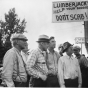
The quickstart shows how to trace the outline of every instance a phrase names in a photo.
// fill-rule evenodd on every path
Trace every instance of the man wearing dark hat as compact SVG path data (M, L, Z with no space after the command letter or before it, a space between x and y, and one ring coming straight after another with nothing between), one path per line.
M75 57L73 57L72 53L73 55L73 45L68 42L66 42L63 44L64 52L66 52L66 55L65 55L61 57L60 58L58 62L58 73L60 85L62 87L79 87L80 88L82 84L82 80L80 68L78 61Z
M27 39L24 35L19 33L20 34L13 34L11 37L12 48L6 52L6 53L3 60L3 68L2 75L3 83L1 84L6 84L7 87L26 87L27 77L27 75L25 65L23 59L21 55L21 50L24 49L27 44Z
M31 52L27 61L27 70L29 75L31 75L30 82L29 86L30 85L32 87L46 87L46 82L48 71L46 64L45 51L47 51L48 46L49 42L49 37L46 35L40 35L37 42L38 42L38 48L34 50Z
M82 76L82 87L87 87L88 88L88 61L86 57L80 54L80 52L81 48L78 46L74 46L74 54L75 54L77 59L78 59L80 65Z

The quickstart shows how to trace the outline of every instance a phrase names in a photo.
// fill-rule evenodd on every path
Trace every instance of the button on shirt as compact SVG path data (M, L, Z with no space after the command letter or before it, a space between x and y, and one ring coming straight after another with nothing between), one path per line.
M57 63L58 65L58 60L60 56L59 55L55 50L54 53L52 53L49 51L48 50L48 55L47 62L48 68L51 73L55 75L56 75L58 71L57 67L58 67Z
M7 51L5 55L3 61L4 59L3 63L3 67L2 76L3 81L7 84L8 87L13 87L14 85L14 84L13 80L19 82L26 82L27 80L27 76L23 61L21 55L21 54L14 46L13 48ZM17 60L19 64L18 66L17 64ZM18 77L18 73L19 71L19 75ZM19 66L19 70L18 68Z
M42 51L40 51L42 50L38 48L38 49L32 51L29 56L27 62L27 69L28 73L34 77L40 78L39 77L39 75L42 74L47 75L48 71L46 64L44 52Z
M81 84L82 82L81 73L79 65L78 60L72 56L70 57L67 55L60 57L59 61L58 62L58 72L60 84L62 87L64 84L64 79L75 79L77 76L79 80L79 82L77 82Z

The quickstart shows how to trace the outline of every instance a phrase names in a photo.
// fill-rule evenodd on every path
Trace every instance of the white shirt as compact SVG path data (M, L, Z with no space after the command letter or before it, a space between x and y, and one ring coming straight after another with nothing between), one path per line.
M67 55L61 57L60 58L58 62L58 73L60 85L63 86L64 84L64 79L70 79L68 78L72 79L76 79L74 78L78 77L80 85L82 82L81 73L79 64L77 59L72 56L70 57Z

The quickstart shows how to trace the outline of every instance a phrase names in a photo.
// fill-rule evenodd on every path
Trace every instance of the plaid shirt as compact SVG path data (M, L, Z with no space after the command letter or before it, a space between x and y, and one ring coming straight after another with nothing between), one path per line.
M42 52L39 48L37 49L32 51L29 56L27 62L27 67L26 67L29 74L35 77L39 78L39 74L42 74L47 75L48 74L48 70L46 64L45 55L43 51Z

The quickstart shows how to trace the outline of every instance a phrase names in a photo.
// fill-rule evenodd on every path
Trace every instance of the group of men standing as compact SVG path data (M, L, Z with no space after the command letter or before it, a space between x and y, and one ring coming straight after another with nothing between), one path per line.
M68 42L65 42L63 45L63 52L66 52L66 55L61 55L56 51L54 49L56 46L56 42L54 37L50 37L50 38L46 35L40 35L37 41L38 45L38 48L34 50L31 51L29 55L27 54L28 48L27 40L29 40L22 34L13 34L13 36L11 38L11 42L13 47L9 50L6 53L3 59L3 65L2 76L3 82L1 83L9 87L29 87L27 86L34 87L69 87L78 87L80 88L82 85L82 79L80 67L78 60L72 55L73 53L73 45ZM25 52L26 50L26 53L22 54L24 49Z

